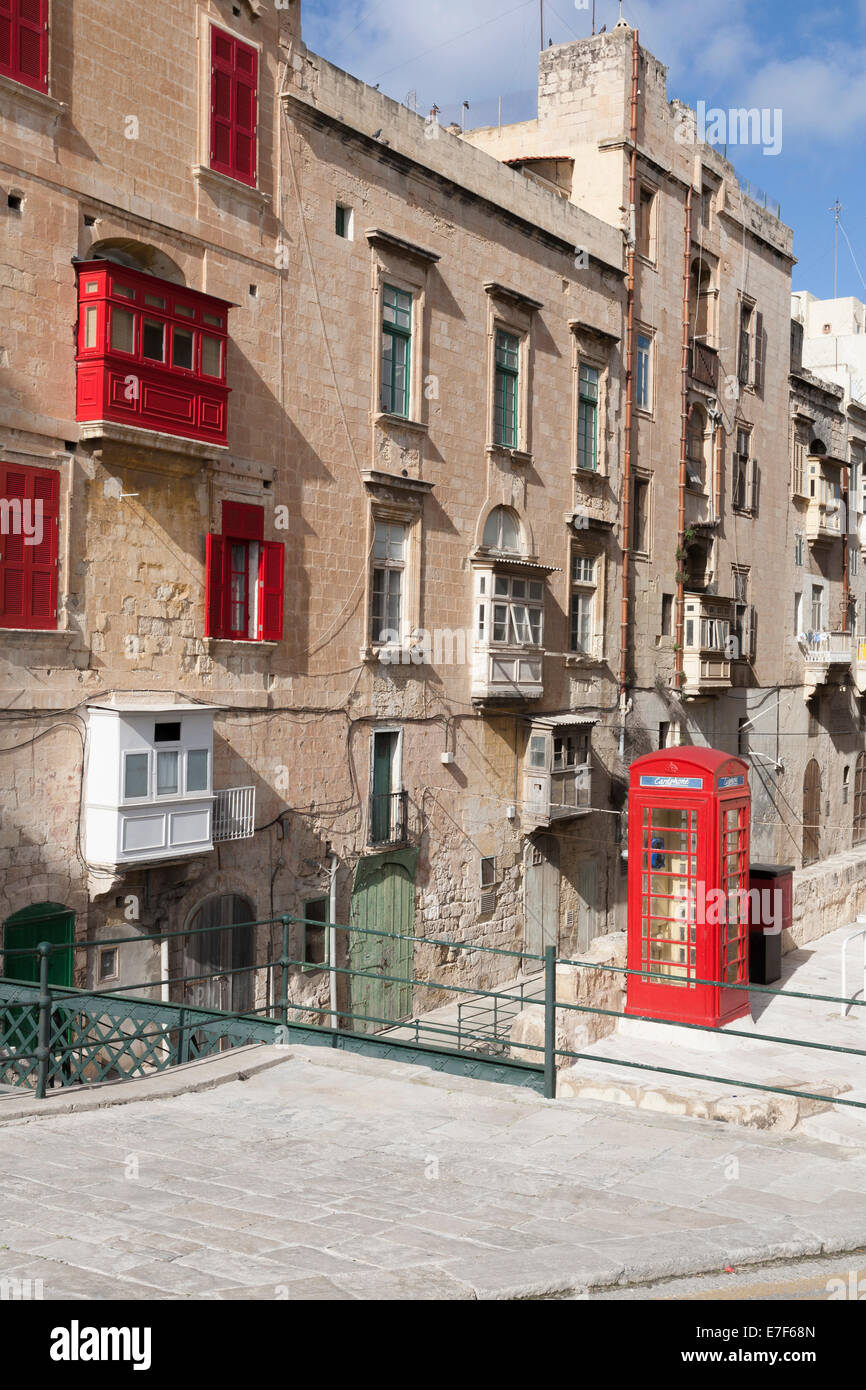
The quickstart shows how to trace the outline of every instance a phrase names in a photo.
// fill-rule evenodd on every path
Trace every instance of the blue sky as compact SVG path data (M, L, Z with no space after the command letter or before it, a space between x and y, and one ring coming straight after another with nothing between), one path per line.
M782 108L782 150L774 157L746 145L728 151L738 171L780 203L783 220L795 229L794 287L825 297L833 294L833 202L842 202L837 292L866 299L866 290L845 239L846 232L861 273L866 272L866 0L823 4L808 0L624 0L624 17L640 29L641 43L668 66L668 94L696 106ZM539 30L539 0L302 0L303 38L311 49L402 102L414 91L418 110L426 113L435 101L445 122L460 118L461 103L468 100L467 127L495 122L500 94L504 121L534 116ZM591 0L544 0L544 36L559 44L591 33ZM618 0L596 0L597 24L612 27L619 14Z

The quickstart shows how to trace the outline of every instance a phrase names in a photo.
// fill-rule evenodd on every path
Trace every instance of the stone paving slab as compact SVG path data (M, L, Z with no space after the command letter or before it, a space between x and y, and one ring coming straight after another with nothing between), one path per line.
M590 1289L866 1247L866 1150L582 1101L548 1102L526 1090L323 1049L294 1047L256 1075L211 1089L70 1113L41 1109L37 1116L0 1126L0 1275L43 1280L47 1299L163 1298L312 1300L569 1298Z

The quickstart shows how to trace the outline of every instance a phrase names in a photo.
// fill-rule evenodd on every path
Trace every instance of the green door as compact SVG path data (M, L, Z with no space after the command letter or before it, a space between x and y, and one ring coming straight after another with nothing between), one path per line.
M374 1032L411 1015L413 993L412 984L414 913L414 881L418 850L412 849L362 857L355 869L350 926L361 929L350 933L350 969L364 973L349 976L350 1017L346 1021L349 1031ZM393 933L403 939L378 933Z
M74 914L62 905L54 903L41 903L27 907L7 918L4 924L4 956L0 973L7 978L29 982L39 982L39 959L36 949L41 942L49 942L58 946L71 944L74 936ZM49 956L48 983L69 987L72 982L72 950L57 950ZM27 951L24 955L5 955L6 951Z

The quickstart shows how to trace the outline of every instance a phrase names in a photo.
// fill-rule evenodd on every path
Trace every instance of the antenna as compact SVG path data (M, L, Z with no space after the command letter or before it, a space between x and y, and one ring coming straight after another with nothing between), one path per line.
M834 300L837 296L838 245L839 223L839 216L844 207L837 198L829 210L834 214Z

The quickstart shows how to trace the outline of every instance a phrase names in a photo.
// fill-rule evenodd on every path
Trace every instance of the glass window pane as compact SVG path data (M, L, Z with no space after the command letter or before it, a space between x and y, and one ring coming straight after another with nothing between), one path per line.
M124 766L124 799L146 798L149 794L148 779L149 754L145 753L130 753L126 755Z
M187 792L198 791L208 791L208 765L209 757L208 750L190 750L187 755L187 771L186 788Z
M176 303L174 305L174 311L176 315L188 318L195 318L195 309L189 306Z
M87 306L85 313L85 324L84 345L85 349L97 347L97 323L98 311L96 305Z
M164 323L150 319L144 319L142 334L142 355L149 360L164 362L165 354L164 342L165 330Z
M151 293L144 294L144 304L164 310L166 306L166 301L164 297Z
M224 326L222 316L206 312L204 312L202 316L203 322L207 323L213 326L220 327Z
M111 288L112 295L122 297L128 300L135 300L135 292L133 288L115 283Z
M201 370L203 374L217 378L222 377L222 344L220 340L204 333L201 338Z
M178 790L178 777L179 755L178 751L162 751L157 754L157 796L177 794Z
M193 348L194 336L191 330L182 329L175 327L173 331L173 365L187 370L192 370L193 364Z
M113 350L131 353L135 352L135 316L131 312L112 306L111 313L111 346Z

